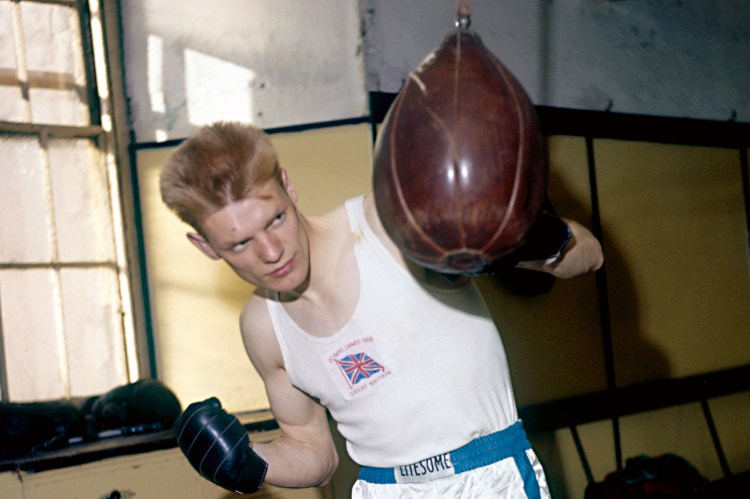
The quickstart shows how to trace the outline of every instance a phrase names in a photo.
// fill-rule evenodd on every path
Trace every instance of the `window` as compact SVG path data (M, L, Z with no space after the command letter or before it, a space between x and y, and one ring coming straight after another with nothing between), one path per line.
M123 217L121 182L110 90L102 9L110 2L93 0L0 0L0 243L0 388L3 400L18 402L81 397L101 393L139 377L139 363Z

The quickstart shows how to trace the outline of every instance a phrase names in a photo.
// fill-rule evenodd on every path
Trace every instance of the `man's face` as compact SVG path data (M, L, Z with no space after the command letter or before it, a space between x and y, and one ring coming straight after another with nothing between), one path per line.
M230 204L208 216L201 224L203 236L195 233L188 234L188 238L211 259L224 259L241 278L259 287L283 292L295 290L306 281L309 269L309 254L308 235L296 209L296 192L283 174L284 187L273 179L254 192L252 196Z

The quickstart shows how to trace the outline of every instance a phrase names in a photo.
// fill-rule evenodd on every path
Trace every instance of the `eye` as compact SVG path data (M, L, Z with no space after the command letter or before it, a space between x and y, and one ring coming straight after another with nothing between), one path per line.
M271 225L277 225L284 221L285 217L285 211L282 212L276 215L272 221Z
M246 239L248 240L241 241L233 244L230 249L233 252L237 252L241 251L249 244L250 240L251 239Z

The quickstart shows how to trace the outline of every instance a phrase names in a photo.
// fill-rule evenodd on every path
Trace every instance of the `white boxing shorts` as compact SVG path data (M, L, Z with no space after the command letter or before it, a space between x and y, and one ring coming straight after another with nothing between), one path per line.
M390 468L362 467L352 490L352 499L443 498L551 499L542 467L531 447L520 421L504 430L480 437L460 448L442 455L434 456L412 464Z

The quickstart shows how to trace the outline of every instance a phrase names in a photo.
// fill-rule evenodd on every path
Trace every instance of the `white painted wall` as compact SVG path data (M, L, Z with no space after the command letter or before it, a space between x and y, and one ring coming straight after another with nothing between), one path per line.
M456 0L190 0L130 0L122 2L127 82L132 124L138 143L185 137L199 125L219 119L242 119L266 128L363 116L367 114L366 90L397 92L408 74L454 28ZM701 0L473 0L472 26L488 46L517 76L535 103L560 107L704 119L750 121L750 2L739 0L708 2Z
M357 3L333 0L129 0L121 2L127 91L131 108L131 123L138 143L184 138L201 125L218 120L241 120L266 128L363 116L368 113L363 74Z
M473 0L472 28L481 35L486 45L519 79L535 103L561 107L643 114L725 120L735 113L738 121L750 122L750 3L745 0L724 0L717 2L694 0ZM367 85L372 90L397 91L406 76L454 25L455 0L361 0L362 14L367 20Z

